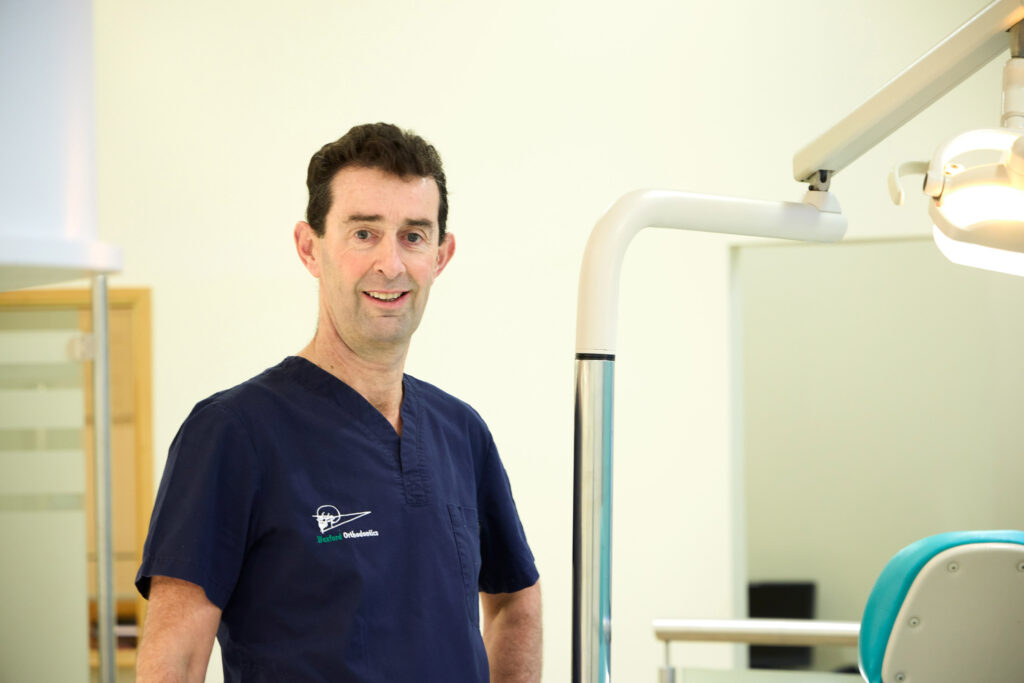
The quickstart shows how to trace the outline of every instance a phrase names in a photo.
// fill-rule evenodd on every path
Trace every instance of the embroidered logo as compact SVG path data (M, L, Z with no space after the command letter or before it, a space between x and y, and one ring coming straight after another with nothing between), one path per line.
M321 505L313 516L317 523L321 534L317 536L317 543L325 543L345 539L373 536L380 536L376 530L361 530L332 535L327 533L339 527L371 514L371 511L342 514L334 505Z

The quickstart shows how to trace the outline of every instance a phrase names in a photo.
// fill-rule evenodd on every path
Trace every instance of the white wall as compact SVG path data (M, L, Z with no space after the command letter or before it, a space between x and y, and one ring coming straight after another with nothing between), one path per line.
M1024 371L1017 359L1024 340L1024 319L1014 313L1024 307L1024 279L958 266L947 261L928 239L777 247L745 247L737 254L743 313L745 447L747 478L749 572L752 580L813 580L817 586L817 617L824 619L859 621L872 585L888 560L901 548L925 536L953 530L1018 528L1024 518L1024 501L1019 494L1024 471L1024 424L1017 418ZM856 651L817 648L817 664L823 668L856 661Z
M616 197L636 187L654 186L773 199L796 199L802 191L789 177L792 153L974 12L979 2L691 2L640 0L627 4L569 0L508 3L333 0L141 3L124 0L96 0L100 236L125 248L125 271L114 283L153 287L154 325L155 451L161 455L193 402L295 352L313 332L315 286L293 255L289 232L304 210L304 167L315 148L360 122L385 119L415 129L437 145L446 161L458 255L438 283L408 369L474 403L490 422L513 480L522 516L539 562L545 588L546 680L564 680L568 674L570 620L572 363L576 280L583 244L597 216ZM648 623L657 616L728 616L738 608L733 587L742 581L742 515L735 495L740 471L731 460L727 238L648 232L633 245L624 267L618 375L613 664L618 680L646 680L660 659ZM854 233L917 232L924 221L885 206L883 170L907 153L924 159L941 139L959 128L992 123L998 104L998 74L985 73L948 98L943 108L870 155L836 182ZM699 649L688 663L727 665L730 651Z

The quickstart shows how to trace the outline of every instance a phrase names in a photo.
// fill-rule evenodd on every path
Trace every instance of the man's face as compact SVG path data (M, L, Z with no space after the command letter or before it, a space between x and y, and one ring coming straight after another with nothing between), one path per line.
M382 352L405 350L422 317L433 281L446 265L454 250L454 238L448 234L443 244L438 245L438 224L439 192L434 179L417 177L405 179L372 168L348 167L338 172L331 182L332 203L326 217L324 237L312 236L307 267L320 281L321 321L325 314L340 342L362 357L371 358Z

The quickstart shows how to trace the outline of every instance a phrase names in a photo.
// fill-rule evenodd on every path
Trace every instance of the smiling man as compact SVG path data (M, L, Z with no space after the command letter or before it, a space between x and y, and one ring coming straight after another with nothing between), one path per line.
M431 287L455 253L455 238L446 231L448 189L439 155L424 139L389 124L360 125L314 154L309 166L307 219L294 227L295 245L304 267L319 280L319 314L315 336L304 349L249 381L199 402L171 445L136 583L150 603L138 660L138 681L202 681L215 635L222 646L225 681L438 682L539 681L541 636L538 574L513 502L509 483L488 428L472 408L431 385L403 373L410 341L423 315Z

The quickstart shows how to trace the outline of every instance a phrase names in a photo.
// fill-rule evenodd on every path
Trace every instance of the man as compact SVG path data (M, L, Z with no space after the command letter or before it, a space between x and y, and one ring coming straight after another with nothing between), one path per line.
M319 283L319 317L314 338L301 352L243 384L199 402L174 439L159 490L137 584L150 603L138 660L138 681L197 681L204 677L215 633L221 643L226 681L437 682L536 681L540 679L540 598L538 576L492 438L480 417L464 403L402 372L411 337L420 322L432 283L455 254L454 236L446 232L447 191L439 155L424 139L385 123L357 127L316 153L309 164L307 222L298 222L293 233L300 260ZM479 629L479 603L483 604L483 637Z

